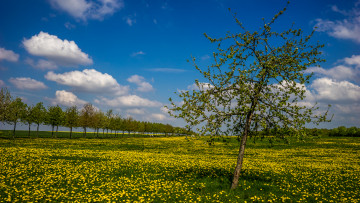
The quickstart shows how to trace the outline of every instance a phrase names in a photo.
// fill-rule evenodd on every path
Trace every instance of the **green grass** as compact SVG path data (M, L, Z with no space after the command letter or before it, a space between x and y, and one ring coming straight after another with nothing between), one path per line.
M301 143L292 138L290 145L277 141L272 147L267 140L258 140L255 145L250 139L245 153L245 160L238 188L233 191L229 189L238 151L238 143L235 138L216 139L214 144L210 146L206 143L207 138L166 137L156 138L145 137L141 138L125 137L108 139L54 139L34 138L0 139L0 201L22 202L27 201L41 202L48 201L107 201L172 202L259 202L263 201L274 202L360 202L359 186L360 178L360 138L316 137ZM6 137L3 133L0 137Z

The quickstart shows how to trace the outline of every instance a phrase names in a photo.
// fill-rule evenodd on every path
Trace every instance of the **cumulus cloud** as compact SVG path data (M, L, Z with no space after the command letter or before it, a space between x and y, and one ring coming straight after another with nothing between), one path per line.
M44 83L30 78L20 77L18 78L10 78L9 81L11 83L17 88L20 89L33 90L37 90L46 89L47 87Z
M306 70L305 73L314 73L322 76L326 76L337 80L353 80L351 81L357 80L360 75L360 71L357 69L353 69L353 68L342 65L340 65L329 69L325 69L321 67L312 67Z
M49 61L59 66L66 66L91 65L93 62L86 53L82 52L81 50L74 41L62 40L57 37L57 36L46 33L41 31L38 35L34 35L29 39L24 39L23 44L26 50L32 55L36 56L45 57Z
M199 84L200 86L199 87L195 84L197 83L193 83L193 84L188 86L187 89L192 90L201 90L199 89L203 90L207 90L215 87L209 83L205 83L201 82Z
M29 58L25 60L26 63L33 67L37 69L44 70L52 70L57 69L57 65L53 62L41 59L40 59L36 62L32 59Z
M99 103L111 106L112 107L158 107L162 105L160 102L154 101L149 100L138 96L136 95L127 95L125 96L120 96L112 99L102 98L100 100L96 100L96 103Z
M360 67L360 55L353 55L350 57L346 57L344 60L345 63L350 65L354 65Z
M13 62L17 62L19 58L19 55L10 50L7 50L3 48L0 48L0 61L3 60L5 60Z
M318 78L313 81L310 87L315 91L315 98L318 100L327 102L348 103L360 102L360 86L357 85L347 81L339 81L339 82L329 78Z
M329 20L320 19L316 19L316 23L315 27L317 27L317 31L321 32L325 32L329 35L336 38L343 39L349 39L354 41L358 43L360 43L360 19L359 4L355 4L354 8L353 9L348 11L342 10L340 10L337 6L333 6L332 9L335 12L343 14L346 18L347 19L333 21Z
M321 67L311 67L304 71L304 73L314 73L318 76L330 78L334 79L338 81L346 80L348 81L359 82L360 80L360 55L352 55L351 57L347 57L338 61L338 62L343 63L329 69L325 69Z
M45 77L48 80L54 81L60 84L72 87L74 90L87 92L92 93L109 93L113 94L118 95L126 94L130 88L127 86L123 86L119 85L115 79L111 75L104 73L99 72L94 69L85 69L82 71L74 71L68 72L61 74L57 74L51 71L46 74Z
M138 86L137 90L141 92L147 92L152 91L154 90L151 84L147 82L146 83L144 77L138 75L134 75L127 79L128 82L136 84Z
M130 114L136 114L141 115L145 114L145 110L143 109L135 108L133 109L128 109L126 112Z
M51 99L52 103L52 105L61 105L69 107L74 106L82 106L87 103L86 101L79 99L76 95L71 92L70 92L63 90L58 90L60 91L56 91L56 97L53 99Z
M168 119L167 118L164 114L154 113L150 115L150 120L154 120L152 119L156 120L161 121Z
M58 10L64 11L76 19L85 21L89 19L102 20L107 16L109 16L113 14L124 7L124 4L122 0L89 0L50 0L52 7Z

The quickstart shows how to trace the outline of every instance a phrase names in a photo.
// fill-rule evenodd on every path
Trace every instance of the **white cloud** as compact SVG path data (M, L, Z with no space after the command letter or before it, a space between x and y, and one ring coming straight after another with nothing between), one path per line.
M66 22L64 25L66 28L70 30L75 28L77 27L69 22Z
M143 109L135 108L133 109L128 109L126 112L130 114L136 114L141 115L145 114L145 110Z
M52 105L57 105L57 104L65 106L70 107L75 105L80 107L87 103L86 101L79 99L76 95L71 92L68 92L64 90L58 90L60 91L56 91L56 98L54 99L52 99Z
M168 118L163 114L154 113L150 115L150 120L154 119L160 121L162 121Z
M33 67L37 69L44 70L52 70L57 69L57 65L53 62L41 59L38 60L37 63L32 59L29 58L25 60L26 63Z
M0 80L0 87L4 87L5 86L5 82L2 80Z
M145 55L146 54L142 51L137 51L139 52L135 52L130 55L133 57L141 55Z
M160 108L161 112L165 113L166 114L170 113L169 112L169 109L164 106Z
M353 69L353 68L341 65L329 69L325 69L320 67L314 67L308 68L305 72L305 73L309 73L313 72L313 73L332 78L338 80L353 80L351 81L357 80L360 75L360 71L357 69Z
M37 90L46 89L47 87L44 83L30 78L20 77L18 78L11 78L10 77L9 82L16 86L16 88L21 89L33 90Z
M155 101L152 101L138 96L136 95L127 95L125 96L120 96L113 99L101 98L102 99L95 101L98 103L99 103L111 106L112 107L157 107L163 105L159 102Z
M331 36L336 38L343 39L349 39L354 41L358 43L360 43L360 12L358 12L359 8L358 9L359 4L355 4L355 6L352 10L348 11L340 10L337 6L333 6L332 9L335 12L343 14L347 19L332 21L330 20L316 19L316 23L315 27L318 27L317 31L324 32L325 32Z
M314 94L316 100L318 100L331 103L335 102L339 104L346 103L360 103L360 86L354 84L347 81L342 81L338 82L329 78L319 78L315 80L314 80L311 85L310 87L315 91Z
M52 7L59 10L64 11L76 19L85 21L89 19L103 20L105 16L109 16L113 14L118 10L119 10L125 6L122 0L99 0L95 1L81 0L50 0Z
M116 95L120 95L128 93L129 87L127 86L123 86L119 85L115 79L111 75L104 73L99 72L94 69L85 69L82 71L74 71L68 72L61 74L57 74L51 71L46 74L45 77L48 80L54 81L60 84L70 86L74 88L75 90L93 93L111 93Z
M131 26L136 23L136 17L135 19L136 15L133 16L131 15L124 18L124 19L126 23L130 26Z
M214 86L209 83L205 83L201 82L199 84L200 86L198 87L194 82L193 84L188 86L187 89L192 90L199 90L199 89L203 90L207 90L213 88Z
M3 48L0 48L0 61L3 60L5 60L13 62L17 62L19 58L19 55L10 50L7 50Z
M151 84L147 82L143 81L145 80L144 77L138 75L134 75L127 79L128 82L133 83L137 85L138 85L138 86L137 90L141 92L147 92L152 91L154 90Z
M210 56L209 55L205 55L200 58L202 60L206 60L210 59Z
M353 55L349 58L350 57L347 57L344 59L345 63L351 65L360 66L360 55Z
M82 52L81 50L74 41L62 40L57 37L57 36L46 33L41 31L38 35L33 36L29 39L24 39L23 44L26 50L31 54L37 56L45 57L45 58L59 66L66 66L91 65L93 62L86 53Z

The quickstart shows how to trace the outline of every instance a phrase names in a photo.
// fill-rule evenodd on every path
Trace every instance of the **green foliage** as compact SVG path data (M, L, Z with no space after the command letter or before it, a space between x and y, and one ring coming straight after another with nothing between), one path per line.
M47 111L42 102L38 102L32 109L31 114L33 118L33 121L36 125L37 123L37 135L38 137L39 129L40 124L45 123L47 115Z
M37 124L37 137L39 137L39 128L40 124L50 125L52 128L52 137L54 137L54 129L56 126L56 137L58 134L58 126L70 127L70 137L71 139L72 129L78 127L83 127L85 136L86 128L92 128L96 131L96 136L99 137L99 129L107 130L115 131L115 137L118 131L126 131L136 133L148 133L151 135L156 134L179 135L192 132L189 131L181 130L174 131L174 127L168 124L155 123L149 122L143 122L137 121L132 118L123 118L118 114L114 113L113 110L108 110L105 115L101 110L96 110L94 106L89 103L84 105L80 113L76 106L67 108L64 113L60 106L49 106L47 111L42 102L37 103L35 106L29 106L23 103L20 98L13 100L9 92L6 88L2 88L0 93L0 122L6 122L14 126L13 134L15 132L17 123L21 122L29 125L29 131L27 137L30 137L30 128L32 123Z
M7 123L14 126L13 133L13 138L15 138L16 124L20 121L25 117L26 113L26 104L23 103L21 99L22 98L16 98L15 100L11 101L11 103L7 106L6 113L6 117L5 115L6 121Z
M347 128L344 126L340 126L337 128L335 128L331 130L330 129L329 136L350 137L360 137L360 128L354 127Z
M55 136L56 135L58 130L58 126L62 125L64 120L64 114L60 106L56 105L57 106L49 106L47 112L46 121L45 119L46 124L51 125L52 129L52 134L53 136L54 128L55 127L57 127Z
M8 107L10 104L12 99L9 91L5 88L1 88L0 93L0 122L5 122L6 120L6 116L8 113Z
M305 84L309 83L311 76L303 73L308 67L316 65L323 61L320 50L324 45L317 43L313 44L310 40L315 32L305 35L302 30L292 28L279 32L272 29L274 22L286 11L286 7L278 13L268 22L266 22L256 31L247 30L235 16L235 21L243 31L233 34L229 32L222 38L212 38L205 34L206 38L212 43L217 43L217 51L213 53L214 63L205 69L199 67L194 56L192 59L194 66L202 75L206 82L195 81L197 88L191 92L187 91L180 92L178 95L182 101L182 105L177 105L170 97L171 106L169 113L177 118L182 118L191 126L196 126L200 134L213 136L220 135L237 135L242 137L232 188L236 187L243 160L247 136L254 134L259 130L267 132L273 131L272 135L283 136L283 133L278 133L280 128L290 135L302 136L306 133L305 124L312 122L316 124L327 121L327 112L322 115L317 114L318 106L309 107L300 103L306 96Z
M190 126L205 124L197 130L203 135L230 134L240 135L247 126L251 132L260 129L270 129L283 128L292 129L299 133L303 130L306 123L313 122L318 123L326 120L326 114L320 115L315 114L317 107L306 107L299 102L304 99L306 91L303 85L308 84L311 76L303 73L309 66L313 66L323 61L320 50L324 45L319 44L311 45L310 40L314 32L306 36L301 29L295 29L291 28L282 32L272 31L272 26L276 20L286 9L276 15L270 22L266 23L257 31L250 32L236 19L238 25L242 28L243 32L233 34L227 33L225 37L216 39L212 38L205 34L211 43L217 43L217 52L213 53L214 63L205 70L197 66L195 57L193 60L195 68L203 75L205 82L194 81L198 89L191 92L185 91L178 94L184 103L179 106L172 102L172 115L179 118L183 118Z

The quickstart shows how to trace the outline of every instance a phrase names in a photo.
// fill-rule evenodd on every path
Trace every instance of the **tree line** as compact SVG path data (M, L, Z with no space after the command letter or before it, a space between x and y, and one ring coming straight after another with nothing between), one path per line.
M316 136L323 136L342 137L360 137L360 128L356 127L351 127L339 126L339 127L331 129L315 129L317 128L312 129L308 129L308 133L311 135Z
M64 110L58 105L45 107L42 101L34 105L29 105L23 102L21 98L13 98L10 93L6 88L2 88L0 95L0 122L9 124L13 126L12 138L15 138L16 128L19 123L22 123L28 126L28 134L30 137L31 127L34 123L36 126L36 136L39 137L39 129L40 125L46 125L51 126L52 137L56 139L59 127L69 127L69 138L72 138L72 133L74 128L83 128L83 137L85 137L90 128L96 135L98 137L106 135L110 132L115 134L115 136L120 133L124 134L126 132L136 134L136 133L153 135L155 133L160 133L165 135L184 134L192 133L183 128L177 127L167 124L139 121L136 120L131 117L123 118L112 110L111 109L106 112L96 109L91 103L87 103L80 109L75 106L68 107Z

